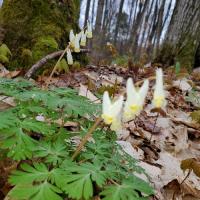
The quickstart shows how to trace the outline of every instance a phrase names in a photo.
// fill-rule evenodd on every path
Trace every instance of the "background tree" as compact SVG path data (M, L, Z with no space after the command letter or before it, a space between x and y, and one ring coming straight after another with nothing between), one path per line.
M122 16L122 12L124 4L124 0L121 0L120 2L119 11L117 15L117 19L115 31L114 36L114 44L116 44L118 34L119 30L120 23Z
M168 29L162 49L157 59L158 60L166 63L178 61L180 62L181 66L191 69L195 63L195 58L200 45L200 8L200 1L192 0L189 1L185 0L176 0L176 4Z
M91 0L87 0L86 9L85 14L84 27L86 27L88 18L89 16L90 8ZM93 1L93 3L94 3L94 2Z
M10 67L19 67L29 66L36 62L39 59L47 54L60 48L63 49L67 45L68 41L68 35L71 28L78 30L77 22L79 14L80 3L79 0L11 0L4 0L1 10L0 21L1 25L6 31L5 38L4 36L3 42L6 43L11 50L13 55L12 60L14 60L10 63Z

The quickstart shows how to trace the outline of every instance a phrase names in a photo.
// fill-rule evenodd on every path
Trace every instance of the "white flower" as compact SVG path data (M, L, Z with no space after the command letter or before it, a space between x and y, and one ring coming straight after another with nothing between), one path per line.
M42 122L46 121L45 120L44 116L41 114L37 116L36 115L36 120Z
M70 42L74 40L75 36L73 30L70 30L69 38Z
M83 32L85 31L81 31L81 40L80 45L82 46L86 46L86 33Z
M93 37L92 30L92 26L90 22L88 20L87 24L87 28L86 32L87 38L91 38L90 39Z
M123 96L120 96L113 104L111 101L108 92L106 91L103 96L103 100L102 107L103 105L102 111L103 109L102 118L107 125L111 125L111 130L112 130L116 131L121 129L121 112L123 104Z
M67 61L69 65L73 65L73 59L70 49L68 47L67 52Z
M70 30L69 38L70 42L70 44L73 48L74 47L75 37L73 30Z
M74 44L74 51L77 53L81 52L80 51L80 44L79 43L80 39L80 35L78 34L76 34Z
M138 115L139 115L143 107L148 90L149 85L149 81L147 80L145 80L141 88L137 91L135 87L131 78L130 77L127 81L126 91L127 93L127 99L125 103L124 111L123 116L124 121L128 121L133 119Z
M154 93L153 98L153 103L154 107L158 108L162 108L166 106L165 93L163 83L163 72L161 68L160 68L156 70L156 81Z

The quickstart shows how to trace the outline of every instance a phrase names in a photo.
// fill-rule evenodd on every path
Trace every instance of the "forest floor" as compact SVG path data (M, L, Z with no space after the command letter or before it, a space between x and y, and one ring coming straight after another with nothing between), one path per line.
M198 113L200 106L200 73L194 73L190 75L182 70L176 74L173 69L166 69L164 73L165 86L167 94L167 105L165 110L159 111L152 108L151 101L153 93L151 89L148 94L145 108L136 120L126 124L122 131L118 135L118 142L127 153L139 160L140 165L145 169L153 186L156 190L156 195L151 199L166 200L195 200L200 199L200 113ZM89 66L79 71L57 76L51 80L51 84L57 87L71 87L79 90L79 94L86 97L94 102L99 103L97 92L100 94L107 90L116 96L125 92L126 81L128 77L133 77L135 83L139 86L146 77L150 80L150 87L153 88L155 77L155 67L148 66L143 68L123 68L115 66ZM18 72L7 72L7 74L0 73L0 76L15 77ZM46 81L47 77L41 75L36 82L41 85ZM0 110L3 110L3 105L0 104Z

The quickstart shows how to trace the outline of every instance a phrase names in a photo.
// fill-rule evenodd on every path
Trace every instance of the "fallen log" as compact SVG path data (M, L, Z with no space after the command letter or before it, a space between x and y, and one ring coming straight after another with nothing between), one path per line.
M55 58L61 56L64 51L65 50L59 50L61 51L57 51L47 55L40 60L31 67L27 72L24 77L24 78L29 79L30 79L35 72L44 65L50 60ZM91 51L88 49L81 49L82 54L83 53L87 53Z

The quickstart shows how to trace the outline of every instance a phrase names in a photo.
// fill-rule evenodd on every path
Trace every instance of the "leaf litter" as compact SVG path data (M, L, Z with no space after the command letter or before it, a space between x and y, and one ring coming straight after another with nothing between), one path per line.
M135 121L127 123L123 130L118 135L118 144L130 155L140 161L140 166L145 169L150 181L156 190L156 195L151 199L168 200L195 200L200 199L200 124L193 120L191 114L195 109L200 107L199 101L200 93L198 88L200 88L199 81L194 79L194 72L191 76L178 79L174 76L174 81L165 81L166 84L168 105L166 111L152 111L151 106L151 102L152 94L149 92L146 103L145 109ZM71 87L79 90L79 95L85 96L93 102L99 102L101 101L96 92L102 90L110 89L109 93L114 96L125 92L125 84L128 77L134 77L136 85L142 83L142 79L149 78L152 87L155 78L153 76L155 69L152 67L134 70L129 68L125 68L108 66L88 66L84 69L67 75L62 75L53 79L52 84L58 87ZM0 111L5 109L13 105L12 99L3 99L2 95L1 98ZM37 83L42 84L46 80L45 76L40 76ZM67 122L65 126L79 127L79 125L72 122ZM171 73L167 72L164 79L167 80L171 79ZM6 76L10 73L12 78L18 74L6 71ZM155 122L156 116L158 121ZM196 88L195 92L192 88Z

